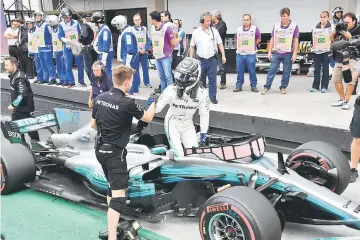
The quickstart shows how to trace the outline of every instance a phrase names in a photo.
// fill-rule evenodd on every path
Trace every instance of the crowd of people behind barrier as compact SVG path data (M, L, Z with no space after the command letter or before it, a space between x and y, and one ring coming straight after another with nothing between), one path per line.
M20 70L26 73L26 77L30 79L36 77L34 83L51 85L55 84L70 88L76 85L72 69L74 61L78 69L78 81L81 86L86 87L84 80L84 70L90 80L92 89L89 98L89 106L91 108L94 96L112 87L105 82L112 82L112 61L115 54L118 61L135 69L134 81L129 92L130 96L139 93L140 80L139 67L141 63L143 73L142 77L145 87L152 88L149 76L149 51L154 58L160 83L158 91L161 92L174 82L173 71L186 54L199 60L201 64L201 83L204 88L208 88L210 102L217 105L217 75L220 75L220 89L225 89L227 81L225 64L227 60L224 48L225 37L228 30L220 10L205 12L199 16L199 27L193 31L190 42L186 42L186 34L182 27L182 19L172 19L169 11L153 11L149 15L152 27L149 31L143 24L140 14L134 14L133 19L134 26L130 25L124 16L116 16L110 23L120 32L116 49L114 49L112 34L106 23L105 14L101 11L82 15L82 26L73 18L71 9L63 8L59 16L52 15L46 16L41 12L35 12L33 18L11 20L11 25L3 35L8 39L9 54L17 59ZM343 51L336 51L331 48L332 43L339 41L349 41L360 35L360 29L356 15L350 12L345 14L343 8L337 7L332 10L332 20L328 11L319 12L319 20L312 29L312 51L314 66L314 78L310 92L314 93L320 91L325 94L328 90L330 77L340 98L330 105L345 110L350 109L350 98L356 90L360 69L356 54L345 55ZM282 63L283 67L281 82L279 88L281 94L286 94L290 82L292 67L297 58L299 46L299 25L291 19L290 8L284 8L279 11L280 21L274 24L267 50L270 66L261 95L269 94L274 79ZM258 47L261 41L261 30L253 24L251 14L243 14L241 25L237 27L235 36L237 80L233 92L243 92L245 68L249 73L251 92L258 93L258 83L255 69ZM358 132L356 120L360 115L355 108L351 129L354 138L352 149L360 149L360 126ZM360 153L352 158L353 176L357 177L356 168Z

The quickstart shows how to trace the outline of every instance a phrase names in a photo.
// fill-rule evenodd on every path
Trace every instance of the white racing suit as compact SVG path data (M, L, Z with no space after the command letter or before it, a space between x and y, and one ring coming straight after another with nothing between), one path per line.
M196 98L192 99L185 90L181 99L177 97L177 87L173 85L169 85L163 92L159 98L156 109L156 113L161 112L164 107L169 104L169 109L165 117L164 124L165 132L167 136L171 149L174 150L176 156L180 157L184 156L184 151L182 144L184 145L184 148L198 147L198 140L193 121L193 116L198 108L199 109L201 133L207 133L209 125L209 98L206 89L199 87Z

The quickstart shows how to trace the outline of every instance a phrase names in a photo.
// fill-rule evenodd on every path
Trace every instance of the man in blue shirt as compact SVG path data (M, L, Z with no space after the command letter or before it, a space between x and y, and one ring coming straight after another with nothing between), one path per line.
M135 35L131 31L131 27L127 24L127 20L125 16L119 15L112 19L111 24L115 27L120 31L117 48L117 57L118 61L123 61L123 64L129 66L136 70L133 77L133 81L131 89L129 90L129 94L132 95L135 93L139 93L140 78L139 73L139 58L137 42Z
M137 42L139 56L139 60L138 65L141 64L142 69L143 73L143 80L145 87L152 88L149 81L148 57L148 52L151 44L151 40L148 35L147 29L146 27L141 25L141 21L142 23L141 17L139 13L138 13L134 15L133 20L135 25L131 28L132 33L135 35ZM138 82L140 85L140 78Z
M44 21L44 16L42 12L35 12L34 17L36 21L35 27L35 33L37 37L38 41L38 54L40 65L40 69L38 70L42 72L42 79L38 79L38 84L48 83L49 85L56 84L56 71L53 62L53 58L52 60L53 55L51 29L49 25Z
M65 61L66 77L62 86L68 86L69 88L75 86L75 81L74 76L72 70L73 56L75 59L75 63L78 68L78 81L82 87L88 86L84 82L84 71L83 56L81 52L81 45L78 41L80 33L80 25L77 20L71 19L72 14L71 10L67 9L68 8L63 8L61 12L61 16L63 17L64 21L60 23L58 32L58 37L63 43L63 49L64 49L63 53Z
M102 93L109 91L113 86L113 83L111 78L107 73L104 66L101 61L95 61L92 67L91 80L90 78L91 84L89 97L88 104L89 108L92 109L95 98Z
M95 23L96 25L99 29L97 36L94 42L94 48L95 50L98 54L98 60L100 60L106 68L106 71L109 77L110 76L112 75L112 69L113 49L113 45L112 36L111 32L109 28L105 23L105 16L103 12L99 11L98 12L94 12L91 17L91 22Z

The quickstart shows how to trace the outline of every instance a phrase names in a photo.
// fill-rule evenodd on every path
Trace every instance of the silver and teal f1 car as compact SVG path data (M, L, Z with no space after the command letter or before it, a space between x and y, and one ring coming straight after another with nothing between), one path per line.
M169 146L166 136L162 134L155 135L145 132L146 124L134 121L131 139L127 147L128 157L129 187L126 192L128 200L125 215L152 222L160 222L166 219L162 213L172 210L175 215L181 217L199 217L199 233L202 239L216 239L275 240L280 239L285 222L291 222L322 225L343 225L360 230L360 205L339 195L349 186L350 170L348 161L341 151L326 142L308 142L294 149L285 160L282 153L267 153L265 137L261 135L245 135L237 137L211 136L206 145L196 148L184 149L184 157L179 158L175 156ZM106 207L107 182L94 153L94 138L97 132L89 126L90 112L73 109L56 108L53 112L32 118L1 123L3 134L13 144L2 151L1 159L1 194L8 194L24 186L75 201ZM21 139L20 134L39 129L47 129L52 133L46 141L24 143Z

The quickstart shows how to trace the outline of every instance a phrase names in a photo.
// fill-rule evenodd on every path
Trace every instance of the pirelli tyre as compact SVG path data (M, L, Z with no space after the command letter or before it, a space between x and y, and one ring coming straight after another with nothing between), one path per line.
M199 227L201 237L205 240L212 240L216 239L229 240L281 240L282 230L280 220L276 211L267 198L256 190L247 187L237 186L228 189L214 195L207 200L200 214Z
M329 143L321 141L312 141L301 145L291 152L286 161L287 166L295 171L300 175L316 183L325 187L338 194L341 194L347 187L350 181L351 172L349 162L343 153L333 145Z
M1 156L0 175L1 173L1 185L0 189L1 195L8 194L20 189L24 183L27 183L35 179L36 171L35 162L33 156L28 148L21 144L12 144L2 149Z

